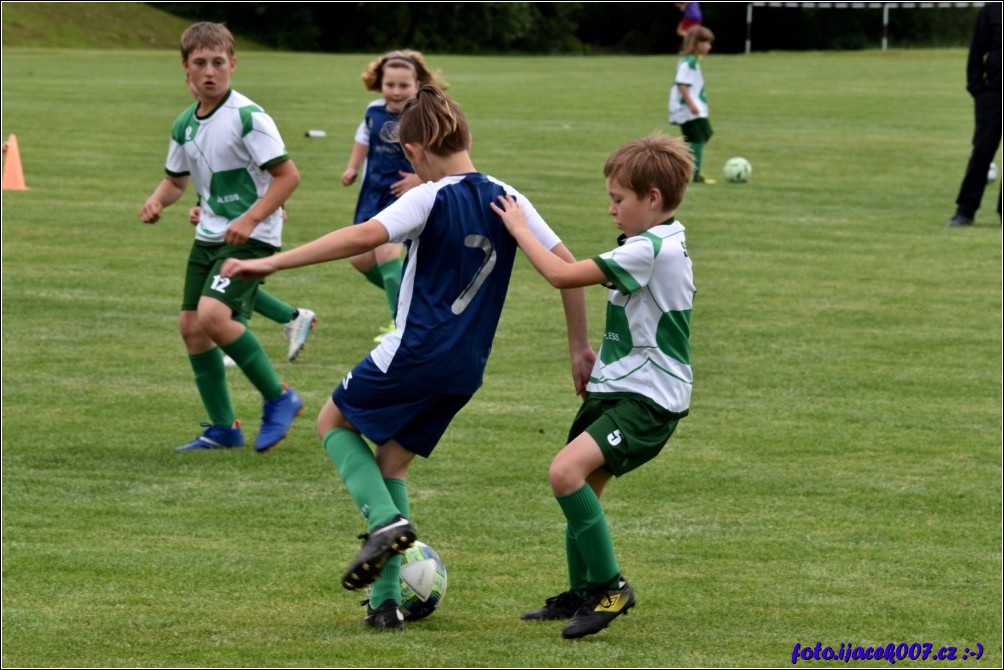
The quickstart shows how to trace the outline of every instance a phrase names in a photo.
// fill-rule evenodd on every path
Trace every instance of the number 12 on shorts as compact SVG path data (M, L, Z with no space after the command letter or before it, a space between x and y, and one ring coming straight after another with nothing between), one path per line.
M218 274L213 277L211 289L218 292L226 294L226 290L230 283L232 279L222 277Z

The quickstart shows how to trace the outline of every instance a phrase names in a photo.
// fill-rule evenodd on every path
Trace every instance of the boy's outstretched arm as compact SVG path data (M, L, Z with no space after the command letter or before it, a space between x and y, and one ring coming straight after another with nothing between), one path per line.
M575 288L606 283L607 279L598 265L591 260L573 262L552 253L540 243L530 230L521 207L513 196L498 196L502 207L491 202L491 207L500 217L536 270L554 287L564 289Z
M146 201L139 211L139 219L145 223L156 223L160 218L163 209L177 201L183 194L187 185L188 177L167 175L158 185L153 193Z
M581 396L585 391L596 357L589 343L587 316L583 286L606 281L593 261L577 262L572 254L564 244L560 244L549 250L542 245L529 229L521 207L512 196L500 197L501 207L491 202L492 209L499 215L510 232L536 269L553 285L560 288L565 316L572 375L576 394ZM590 265L600 274L599 281L557 283L547 273L547 268L559 274L566 273L573 279L580 273L584 281L592 276Z

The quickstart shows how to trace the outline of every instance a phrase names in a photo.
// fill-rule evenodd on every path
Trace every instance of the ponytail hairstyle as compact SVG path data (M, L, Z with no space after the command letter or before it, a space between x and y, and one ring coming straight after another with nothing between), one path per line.
M680 51L680 55L692 55L696 53L696 47L699 42L714 42L714 35L712 31L702 25L695 25L688 29L683 39Z
M381 92L384 73L387 68L410 69L415 75L419 87L429 84L435 84L445 91L449 85L441 79L439 71L430 70L421 52L406 49L389 51L370 63L360 77L368 91Z
M471 135L468 123L460 107L437 86L430 84L421 87L417 95L405 105L400 117L397 132L399 144L416 144L438 156L447 156L469 150L471 145Z

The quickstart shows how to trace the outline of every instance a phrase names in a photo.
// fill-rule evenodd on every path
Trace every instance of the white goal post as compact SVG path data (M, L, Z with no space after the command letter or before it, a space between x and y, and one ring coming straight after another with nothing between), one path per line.
M745 51L748 55L752 49L752 31L753 11L754 7L765 8L787 8L878 9L882 9L882 32L881 47L884 52L888 47L888 35L889 13L890 9L945 8L957 8L982 7L985 2L747 2Z

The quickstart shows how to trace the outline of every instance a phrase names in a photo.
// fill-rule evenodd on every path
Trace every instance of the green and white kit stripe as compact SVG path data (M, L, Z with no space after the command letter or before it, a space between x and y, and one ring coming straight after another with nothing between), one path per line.
M174 122L166 163L166 173L176 176L189 175L198 193L202 211L201 219L196 228L196 240L215 243L222 242L228 224L241 216L266 192L273 179L267 168L289 158L275 122L257 104L236 91L230 91L224 101L205 118L196 117L197 102L185 110ZM256 226L251 237L276 247L281 247L282 213L281 208Z
M608 278L611 289L608 298L604 339L587 388L590 393L634 393L645 396L671 412L684 413L689 410L693 380L689 344L690 319L695 291L691 260L687 252L684 226L673 219L636 236L626 238L622 245L593 259Z

